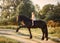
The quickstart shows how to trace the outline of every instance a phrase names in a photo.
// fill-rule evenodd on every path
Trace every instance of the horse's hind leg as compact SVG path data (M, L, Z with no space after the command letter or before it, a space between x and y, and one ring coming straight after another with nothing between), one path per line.
M20 26L20 22L18 22L18 27L16 31L17 33L21 27Z
M32 36L30 28L28 28L30 35L30 39L32 39Z
M45 28L45 37L47 41L48 39L48 30L46 26Z
M45 28L41 28L43 34L42 39L43 41L45 36L46 40L48 40L48 32L47 27L43 27Z
M44 30L41 28L43 34L42 35L42 39L40 40L44 40Z

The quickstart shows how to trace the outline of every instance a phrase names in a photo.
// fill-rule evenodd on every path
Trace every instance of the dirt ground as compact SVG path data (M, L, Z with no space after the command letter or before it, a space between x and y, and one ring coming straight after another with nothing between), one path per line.
M0 29L0 36L3 36L14 39L23 43L58 43L54 41L53 42L50 38L47 42L46 40L41 40L41 37L38 36L39 34L35 36L34 34L32 39L29 39L29 34L28 33L26 34L23 32L24 33L19 33L23 31L21 29L17 34L15 31L16 30L8 29ZM28 32L28 31L27 30L27 32Z

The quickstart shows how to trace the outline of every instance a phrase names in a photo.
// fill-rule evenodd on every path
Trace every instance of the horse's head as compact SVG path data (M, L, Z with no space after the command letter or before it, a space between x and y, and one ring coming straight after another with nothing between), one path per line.
M31 25L32 22L33 21L24 15L19 15L18 18L18 22L21 22L19 23L23 22L23 23Z
M31 25L31 22L29 18L23 15L19 15L18 18L18 22L19 22L24 25L30 23Z

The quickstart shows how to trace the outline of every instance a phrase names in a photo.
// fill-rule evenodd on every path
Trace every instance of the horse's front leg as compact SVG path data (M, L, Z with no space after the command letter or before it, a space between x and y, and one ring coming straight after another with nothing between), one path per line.
M30 39L32 39L32 36L30 28L28 28L30 35Z
M16 31L17 33L19 31L20 27L21 26L19 26Z

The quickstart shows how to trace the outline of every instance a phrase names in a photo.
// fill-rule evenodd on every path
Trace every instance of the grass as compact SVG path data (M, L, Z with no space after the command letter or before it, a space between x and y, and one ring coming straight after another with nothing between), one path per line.
M0 43L21 43L13 39L7 38L3 36L0 36Z
M0 26L0 29L15 29L19 26L9 25L5 25L7 26Z
M57 28L48 28L49 35L56 36L60 38L60 27L55 27ZM18 26L11 25L8 25L4 26L0 26L0 29L17 29ZM35 28L37 29L31 29L32 33L33 33L36 34L34 33L38 34L42 33L41 29ZM29 33L27 28L21 28L20 31L21 29L23 33Z
M6 26L0 26L0 29L15 29L16 30L18 26L8 25ZM35 28L31 29L32 33L35 32L35 33L39 33L40 34L42 32L41 29L37 28L33 29ZM19 29L26 33L28 33L28 29L26 28L23 28Z
M49 36L53 37L57 37L57 40L56 38L52 38L50 39L56 42L56 43L60 43L60 41L59 42L58 37L60 39L60 27L57 27L48 29L49 31Z
M60 38L60 27L56 27L54 28L50 28L49 31L49 35L51 35L51 36Z

